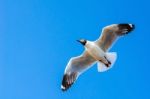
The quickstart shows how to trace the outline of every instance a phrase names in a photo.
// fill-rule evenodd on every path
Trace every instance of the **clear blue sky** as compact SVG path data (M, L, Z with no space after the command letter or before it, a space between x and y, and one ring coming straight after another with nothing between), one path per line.
M150 67L149 63L150 37L150 16L149 12L150 8L150 2L147 0L1 0L0 3L0 99L150 99ZM60 86L64 70L69 59L73 56L80 55L84 49L80 44L76 42L76 39L84 38L90 40L94 40L98 38L103 27L113 23L134 23L136 27L135 31L125 37L120 39L110 51L116 51L118 54L118 58L114 66L110 71L103 73L98 73L96 65L80 76L76 83L68 91L64 93L60 90Z

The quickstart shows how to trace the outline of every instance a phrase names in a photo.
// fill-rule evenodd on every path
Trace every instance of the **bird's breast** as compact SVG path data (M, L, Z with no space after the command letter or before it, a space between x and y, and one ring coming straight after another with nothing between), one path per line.
M93 43L90 43L85 46L85 47L88 53L97 60L99 60L105 56L105 53L100 47Z

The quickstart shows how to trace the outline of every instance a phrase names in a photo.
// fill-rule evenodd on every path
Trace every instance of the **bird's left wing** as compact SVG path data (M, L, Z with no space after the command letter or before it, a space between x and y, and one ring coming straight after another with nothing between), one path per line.
M94 64L96 60L89 55L88 52L85 51L81 56L79 56L71 58L66 67L62 82L61 89L64 91L68 89L75 81L78 77L78 76L89 68L93 66L91 65Z
M133 24L114 24L107 26L103 28L102 33L98 40L95 41L95 43L105 51L105 52L109 50L110 46L111 47L115 40L121 36L125 35L132 31L135 27Z

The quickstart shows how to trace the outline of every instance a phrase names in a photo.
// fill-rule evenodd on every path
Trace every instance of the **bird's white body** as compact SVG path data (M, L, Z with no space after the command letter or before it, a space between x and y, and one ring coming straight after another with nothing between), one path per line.
M90 41L87 41L86 46L85 44L85 48L90 55L95 59L98 61L105 61L104 55L105 56L106 56L104 51L95 43Z
M85 49L89 54L90 55L98 62L98 70L99 72L103 72L109 70L111 68L112 68L113 65L116 60L117 56L117 53L113 52L105 52L101 49L102 48L98 46L95 42L87 41L86 45L85 46L84 45ZM106 68L105 64L108 64L108 61L112 62L111 63L108 68L107 66Z
M103 72L108 70L112 67L115 62L117 58L117 53L115 52L108 52L109 49L116 40L120 37L127 34L133 30L134 29L134 25L132 24L114 24L107 26L103 28L101 35L96 41L92 42L93 41L83 40L85 39L78 40L83 46L84 44L85 50L81 55L76 57L72 57L69 61L66 67L63 78L61 88L64 92L65 91L76 81L79 76L80 75L88 69L92 67L96 62L97 64L98 70L99 72Z

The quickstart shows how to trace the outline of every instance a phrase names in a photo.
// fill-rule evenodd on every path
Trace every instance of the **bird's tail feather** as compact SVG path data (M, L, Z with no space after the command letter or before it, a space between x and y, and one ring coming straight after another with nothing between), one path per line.
M98 72L104 72L108 70L113 67L114 64L117 58L117 53L115 52L109 52L111 53L106 53L106 57L111 63L112 64L108 67L104 64L101 62L99 62L97 63L98 67L97 65L98 69Z

